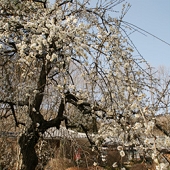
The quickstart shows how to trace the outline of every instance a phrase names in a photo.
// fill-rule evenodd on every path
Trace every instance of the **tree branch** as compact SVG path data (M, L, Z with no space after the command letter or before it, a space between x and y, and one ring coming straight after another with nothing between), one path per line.
M34 106L37 112L39 112L40 106L42 102L44 96L44 92L46 84L46 77L49 73L51 69L50 63L46 63L48 64L46 66L45 61L44 59L42 67L40 74L39 80L37 84L37 89L40 91L36 94L34 102Z
M26 126L25 125L25 123L21 122L18 121L15 113L14 105L17 105L15 103L7 101L0 100L0 103L5 103L9 105L12 112L13 117L14 117L15 124L18 128L19 124Z
M70 2L71 3L74 1L72 0L67 0L58 5L58 7L59 7Z

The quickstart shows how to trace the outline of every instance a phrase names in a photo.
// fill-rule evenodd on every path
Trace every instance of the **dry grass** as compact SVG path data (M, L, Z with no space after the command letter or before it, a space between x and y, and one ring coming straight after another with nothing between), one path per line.
M136 164L131 167L130 170L155 170L156 169L155 164L149 165L144 164L146 163L138 163L140 164Z
M76 167L72 167L65 169L68 170L103 170L105 169L99 166L94 166L87 168Z
M71 167L66 169L67 170L89 170L87 168L83 168L75 167Z
M72 166L74 166L72 161L69 159L65 158L61 158L57 157L59 158L51 159L45 167L44 170L64 170L69 167Z
M4 169L8 169L12 170L16 166L17 160L17 141L13 138L0 138L0 168Z

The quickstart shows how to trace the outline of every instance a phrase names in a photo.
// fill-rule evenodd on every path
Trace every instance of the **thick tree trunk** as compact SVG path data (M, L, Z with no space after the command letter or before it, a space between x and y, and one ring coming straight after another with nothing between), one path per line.
M22 170L35 170L35 169L38 164L38 159L35 149L35 147L38 141L39 137L39 136L38 132L34 131L33 132L33 128L29 128L29 129L26 133L22 134L22 135L19 140L19 144L21 149L23 164L22 166Z

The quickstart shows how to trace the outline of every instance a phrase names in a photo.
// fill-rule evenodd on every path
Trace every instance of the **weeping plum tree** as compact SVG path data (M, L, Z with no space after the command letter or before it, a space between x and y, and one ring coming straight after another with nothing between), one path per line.
M59 0L51 7L46 8L44 4L40 2L0 0L0 54L1 58L0 63L0 97L1 109L7 111L2 113L1 118L7 119L12 116L15 123L16 129L24 129L19 139L19 143L22 155L23 164L21 169L30 170L35 169L38 163L38 158L35 149L35 147L39 139L49 128L54 127L60 129L61 122L65 122L67 128L73 127L80 128L87 136L91 144L96 148L102 144L108 138L117 140L121 146L119 147L121 156L124 156L123 146L135 145L138 149L146 151L151 150L153 159L158 162L157 157L160 145L156 146L158 137L154 137L154 145L150 140L153 134L153 129L156 123L154 117L158 110L158 102L155 102L155 106L150 107L150 103L147 94L151 87L148 83L152 78L152 82L156 83L156 80L150 72L142 68L145 64L148 68L147 62L142 58L137 58L133 57L133 45L129 42L128 32L124 26L123 17L129 9L130 5L123 5L122 11L119 17L114 17L114 7L124 1L119 0L109 1L97 1L94 8L90 1L85 1L71 0L69 1ZM70 108L76 109L77 119L73 118L74 114L70 114ZM95 134L89 137L89 132L93 132ZM169 143L167 142L163 144L166 148ZM10 112L9 116L6 115Z

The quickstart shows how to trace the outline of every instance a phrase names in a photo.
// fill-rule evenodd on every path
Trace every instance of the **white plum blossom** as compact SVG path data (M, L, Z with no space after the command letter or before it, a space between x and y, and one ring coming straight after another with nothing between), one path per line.
M98 165L95 161L93 164L93 166L97 166Z
M120 151L124 149L123 148L122 146L118 146L117 149L118 150Z
M113 168L116 168L118 166L117 163L118 162L114 162L112 165Z
M123 157L125 156L125 153L122 149L120 152L120 156Z
M124 167L122 168L120 169L122 170L126 170L126 168Z
M51 57L50 61L52 61L58 58L58 57L54 52Z
M160 163L160 164L156 166L156 170L167 170L168 164L162 163Z
M134 130L135 128L136 130L142 128L142 124L138 122L136 122L134 126Z

